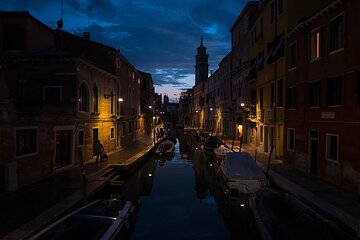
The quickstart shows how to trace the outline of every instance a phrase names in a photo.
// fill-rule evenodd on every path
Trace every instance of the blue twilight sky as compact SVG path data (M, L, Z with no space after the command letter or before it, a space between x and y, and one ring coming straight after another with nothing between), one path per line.
M62 0L63 10L64 30L72 33L81 34L89 29L89 22L91 39L98 42L109 45L117 49L139 70L151 73L154 80L156 92L169 95L171 100L177 100L180 92L194 85L194 69L196 50L200 43L200 37L204 37L204 44L207 48L209 56L209 71L217 68L218 64L231 48L230 29L247 0ZM35 17L54 29L57 21L61 15L61 0L0 0L0 10L10 11L15 10L27 10ZM90 12L90 22L89 19L89 8Z

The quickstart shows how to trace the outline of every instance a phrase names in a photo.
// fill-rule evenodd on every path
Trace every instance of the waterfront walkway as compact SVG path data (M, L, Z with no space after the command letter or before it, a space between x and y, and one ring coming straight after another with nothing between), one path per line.
M0 196L0 239L23 239L32 235L34 231L43 227L50 221L57 218L66 213L75 206L81 204L83 197L83 188L81 172L79 166L72 166L41 182L30 186L14 194L4 195ZM106 184L106 179L101 179L97 176L106 169L108 164L131 164L131 161L135 161L154 147L153 138L151 134L141 136L130 145L116 152L108 153L109 157L108 161L96 164L95 158L85 163L85 170L87 178L87 191L88 195L92 195Z
M268 176L269 176L270 180L283 189L291 193L330 219L333 220L353 234L360 238L360 194L349 191L338 185L330 183L315 176L300 171L280 160L272 159L270 164ZM268 164L268 154L265 153L258 149L257 152L257 162L263 169L266 173ZM253 145L243 144L242 147L242 151L248 152L254 157L255 153L255 149ZM234 145L234 151L239 151L239 140L235 140ZM225 144L231 148L232 140L227 140Z

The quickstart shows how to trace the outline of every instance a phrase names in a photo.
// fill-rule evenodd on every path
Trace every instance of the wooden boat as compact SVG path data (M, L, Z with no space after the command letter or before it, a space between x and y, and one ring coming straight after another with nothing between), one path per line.
M32 240L39 239L95 239L108 240L117 239L126 234L130 227L130 222L134 216L134 207L131 202L117 199L101 199L92 202L69 214L60 219L30 238Z
M322 216L307 205L289 193L282 192L266 187L254 194L250 198L250 207L260 232L261 237L265 240L280 239L338 239L355 239L331 221Z
M225 154L225 157L223 161L220 166L220 175L225 184L225 193L230 197L235 197L241 194L249 194L254 193L258 191L264 186L268 185L268 181L265 175L262 170L255 162L248 152L231 152Z
M217 148L223 144L221 140L218 136L210 136L207 138L206 139L204 143L204 149L207 150L211 151L212 150Z
M233 152L233 151L224 145L220 145L219 147L214 149L213 152L214 153L217 166L217 167L221 167L220 166L224 159L227 152L228 153Z
M160 156L161 155L172 155L170 154L174 153L175 149L174 142L170 140L166 140L160 144L157 148L155 153Z

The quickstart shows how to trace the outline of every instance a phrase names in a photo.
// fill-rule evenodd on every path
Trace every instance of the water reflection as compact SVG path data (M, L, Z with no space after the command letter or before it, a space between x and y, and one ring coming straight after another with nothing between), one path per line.
M141 199L141 206L131 239L259 239L254 227L250 224L251 218L248 206L241 207L239 201L227 199L217 178L216 172L211 155L205 155L203 151L191 137L180 137L176 147L175 156L171 159L160 159L155 157L148 160L136 173L132 175L124 193L127 199Z

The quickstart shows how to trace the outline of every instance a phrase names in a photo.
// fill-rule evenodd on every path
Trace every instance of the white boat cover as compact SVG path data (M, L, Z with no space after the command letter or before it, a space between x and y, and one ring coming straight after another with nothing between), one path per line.
M214 149L213 151L217 158L218 157L225 157L225 154L231 152L232 152L232 150L228 148L223 145L218 146L220 147Z
M237 178L235 179L249 180L262 179L266 179L266 178L262 170L256 163L249 153L245 152L231 152L226 154L224 161L221 167L223 172L228 179L232 179Z

